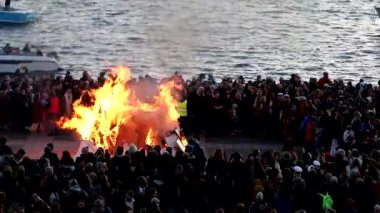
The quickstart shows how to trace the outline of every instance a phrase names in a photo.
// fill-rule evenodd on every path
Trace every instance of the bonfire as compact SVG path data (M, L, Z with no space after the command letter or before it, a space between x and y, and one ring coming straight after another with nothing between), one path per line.
M176 109L177 101L171 93L175 83L171 81L152 86L152 84L135 87L130 83L131 79L131 73L129 69L122 66L111 69L111 77L106 81L102 87L89 91L78 100L73 103L73 115L69 118L63 117L59 120L58 124L61 128L75 130L83 140L94 142L96 146L113 151L115 147L124 143L133 143L140 147L147 145L153 146L160 145L162 139L170 132L179 127L178 119L179 115ZM147 87L154 88L148 91Z

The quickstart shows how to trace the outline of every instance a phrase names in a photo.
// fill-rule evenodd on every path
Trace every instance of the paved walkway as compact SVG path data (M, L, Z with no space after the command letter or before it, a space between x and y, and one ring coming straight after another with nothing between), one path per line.
M228 156L234 152L238 152L246 156L250 153L255 149L259 149L263 152L264 151L272 150L281 149L282 145L278 141L267 139L250 138L244 137L225 137L221 138L213 137L212 138L208 137L209 138L202 138L201 141L202 146L204 147L208 156L213 155L215 149L220 148L224 150Z
M54 151L61 157L62 151L69 150L73 155L79 147L79 139L72 136L64 136L50 137L45 135L39 134L16 134L12 133L10 134L0 134L2 136L7 136L8 140L7 145L9 145L15 153L18 149L23 148L26 152L28 156L33 159L39 158L43 153L44 147L49 143L54 143Z
M14 152L21 148L25 150L28 156L34 159L38 158L43 154L43 150L47 143L54 143L54 151L60 156L63 150L68 150L74 156L80 144L80 138L74 136L66 135L51 137L45 135L33 133L28 134L0 133L0 136L8 136L8 145L12 148ZM205 149L207 156L213 155L215 149L220 148L224 149L228 155L236 151L240 152L245 156L250 153L253 149L258 148L263 151L267 150L280 149L282 145L272 140L264 139L266 140L259 139L235 137L224 138L208 137L201 137L200 143Z

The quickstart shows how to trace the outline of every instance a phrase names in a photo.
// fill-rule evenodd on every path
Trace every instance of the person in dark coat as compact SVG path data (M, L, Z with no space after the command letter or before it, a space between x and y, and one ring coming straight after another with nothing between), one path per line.
M64 192L62 203L62 208L63 212L71 212L69 211L78 212L85 212L89 210L89 204L88 202L89 196L86 191L82 190L76 179L71 179L69 182L68 186L68 190Z
M9 9L10 8L11 0L5 0L5 10Z
M50 163L53 167L57 167L59 162L59 159L56 153L52 152L53 146L52 144L48 144L46 148L45 146L43 157L44 158L48 159Z
M12 124L14 129L18 131L25 131L26 122L27 114L28 100L26 94L25 88L21 88L21 89L14 91L10 94L11 102L10 101L11 106L11 110Z
M11 111L10 104L10 102L9 91L4 91L0 92L0 128L2 128L6 129L10 123L11 117L9 112Z

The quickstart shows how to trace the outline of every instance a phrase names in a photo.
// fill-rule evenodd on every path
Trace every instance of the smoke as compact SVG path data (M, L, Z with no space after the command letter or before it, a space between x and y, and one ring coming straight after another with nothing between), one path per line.
M155 107L154 109L147 109L139 108L133 112L131 119L121 127L118 138L118 143L132 143L137 144L138 147L141 147L145 145L145 140L149 129L152 129L153 136L154 136L158 139L164 138L168 132L172 131L178 127L178 121L170 118L170 105L166 103L163 103L163 98L169 98L162 94L162 89L160 92L160 85L149 79L144 79L139 82L134 84L131 88L133 95L134 93L135 98L142 102L146 103ZM169 82L170 85L172 82Z

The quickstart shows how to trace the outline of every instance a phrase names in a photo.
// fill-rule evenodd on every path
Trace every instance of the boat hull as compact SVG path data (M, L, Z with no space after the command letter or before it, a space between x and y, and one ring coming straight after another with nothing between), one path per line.
M0 8L0 23L3 24L26 24L31 22L34 21L35 18L33 12L16 10L1 10Z
M0 74L4 74L15 73L16 70L21 70L26 67L28 69L28 73L31 73L36 72L34 73L47 72L45 73L55 72L59 70L59 66L57 61L53 58L42 56L34 56L12 55L0 55Z

